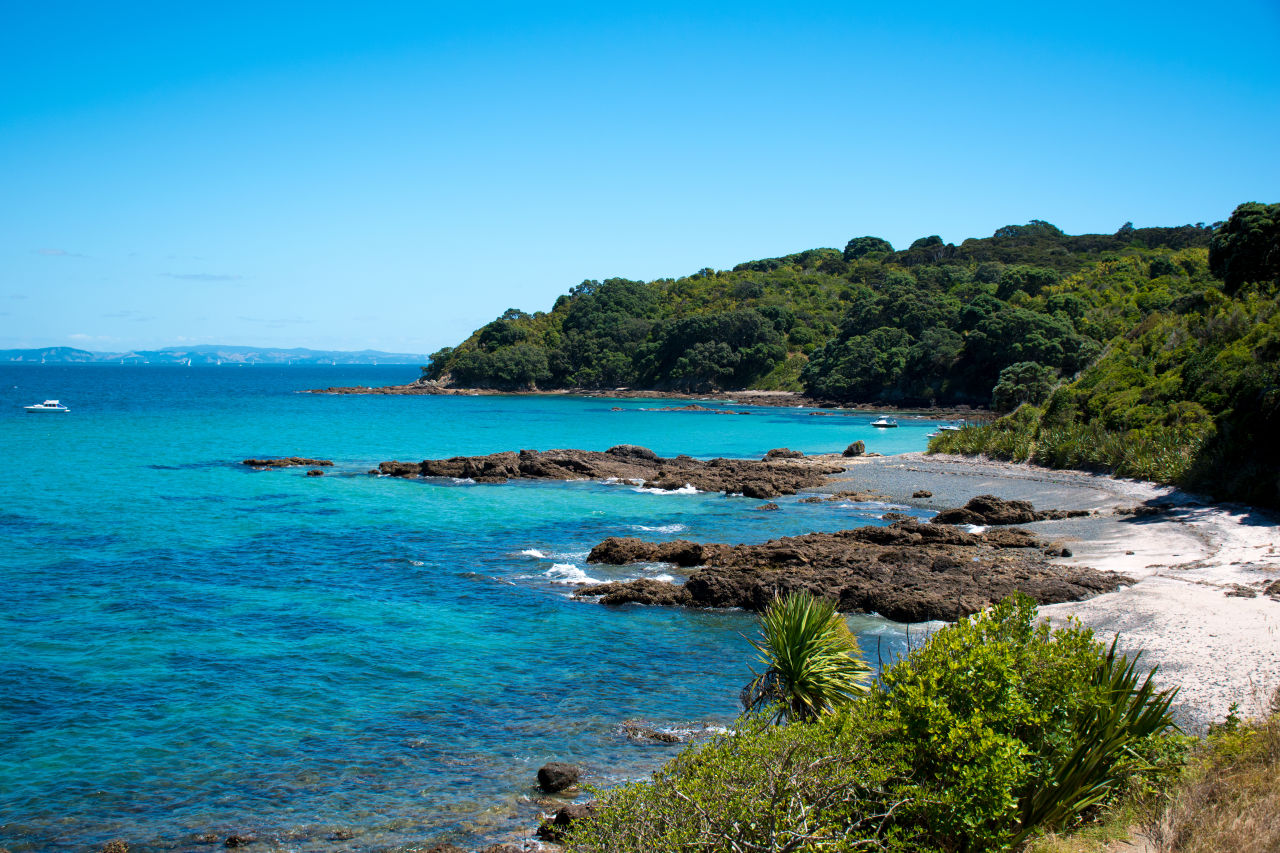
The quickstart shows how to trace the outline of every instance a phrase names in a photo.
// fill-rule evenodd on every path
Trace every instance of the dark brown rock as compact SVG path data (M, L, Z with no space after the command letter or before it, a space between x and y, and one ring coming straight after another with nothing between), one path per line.
M1280 580L1277 580L1270 583L1263 591L1265 595L1273 598L1280 599Z
M725 459L697 460L684 456L661 458L648 449L631 445L621 445L604 452L567 449L543 451L528 450L409 463L393 461L379 463L379 473L409 478L419 476L470 479L478 483L498 483L513 479L613 479L630 482L642 482L654 488L673 490L689 485L701 491L715 491L767 498L821 485L828 475L841 472L843 468L829 463L803 458L779 458L764 460Z
M324 474L323 470L317 468L313 468L306 472L306 476L311 477L316 477L323 476Z
M587 562L614 565L623 565L640 562L665 562L687 567L703 564L708 559L709 548L716 549L724 546L708 546L687 540L676 540L664 543L652 543L631 537L611 537L594 546L587 558Z
M549 793L557 793L577 784L581 772L578 767L564 762L550 762L537 771L537 780L543 791Z
M937 523L953 524L994 525L1023 524L1038 521L1087 516L1088 510L1051 510L1037 511L1030 502L1021 500L1005 500L993 495L985 494L976 496L967 502L963 508L942 511L932 520Z
M602 604L614 606L632 603L646 605L679 606L691 606L693 601L687 589L682 585L646 578L583 586L574 591L573 596L579 598L599 596Z
M122 839L115 839L106 843L102 849L102 853L129 853L129 847L126 841Z
M257 840L255 836L244 834L233 834L225 838L224 847L229 848L237 848L253 844Z
M931 498L934 494L930 491L926 490L917 490L912 493L912 498Z
M481 849L478 853L523 853L523 849L513 844L505 843L500 843L491 845Z
M865 443L861 439L853 442L842 452L842 456L849 458L861 456L865 454Z
M334 464L331 460L315 459L300 457L282 457L284 458L244 459L241 464L257 468L273 468L315 466L328 467Z
M799 451L794 451L787 448L776 448L768 451L764 457L765 460L784 459L789 459L804 458L804 454Z
M562 841L568 828L575 823L590 817L599 809L594 801L587 803L566 805L558 810L553 818L543 821L536 834L545 840L556 842Z
M778 511L780 508L778 504L773 502L769 502L762 505L755 507L755 510L760 511Z
M439 843L427 848L426 853L467 853L464 849L449 843Z

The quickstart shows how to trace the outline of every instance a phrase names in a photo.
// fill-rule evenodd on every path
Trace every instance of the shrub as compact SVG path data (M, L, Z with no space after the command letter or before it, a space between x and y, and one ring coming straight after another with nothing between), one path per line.
M866 681L871 668L861 659L857 640L831 601L800 591L775 599L768 606L762 619L762 638L752 642L766 668L742 690L741 699L746 712L771 710L775 721L810 721L850 703L868 692Z
M1168 738L1170 693L1155 692L1150 675L1140 680L1135 662L1096 642L1089 631L1075 624L1056 630L1035 622L1035 602L1019 594L978 615L941 630L908 657L883 672L881 683L866 699L807 725L770 726L767 717L746 717L732 733L686 751L648 782L606 793L600 813L571 836L570 851L681 851L882 850L969 853L1007 849L1041 828L1057 828L1176 764L1180 757Z

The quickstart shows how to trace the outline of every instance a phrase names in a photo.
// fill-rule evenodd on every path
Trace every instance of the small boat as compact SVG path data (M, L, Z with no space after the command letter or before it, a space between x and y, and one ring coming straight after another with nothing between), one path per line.
M881 417L871 422L870 426L881 428L893 428L898 426L897 419L882 416Z
M59 400L46 400L42 403L24 407L24 410L29 413L54 412L70 412L69 408L60 404Z
M948 424L939 426L938 429L942 431L959 431L962 429L960 426L952 425Z
M940 435L940 433L936 431L928 433L927 432L927 437L930 438L936 437Z

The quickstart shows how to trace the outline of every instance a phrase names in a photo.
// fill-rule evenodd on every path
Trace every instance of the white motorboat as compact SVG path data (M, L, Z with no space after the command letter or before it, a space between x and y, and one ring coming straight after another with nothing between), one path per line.
M962 428L959 426L949 424L939 426L938 429L942 431L960 431Z
M70 412L69 408L60 404L59 400L46 400L42 403L24 407L24 410L29 413L56 412Z
M893 428L898 426L897 419L882 416L881 417L871 422L870 426L881 428Z

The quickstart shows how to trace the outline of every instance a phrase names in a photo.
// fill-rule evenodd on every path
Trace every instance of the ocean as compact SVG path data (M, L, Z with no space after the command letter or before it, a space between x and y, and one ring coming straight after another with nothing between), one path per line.
M414 366L326 367L93 365L0 366L0 442L9 470L0 481L0 847L13 851L97 851L108 839L125 838L133 851L189 850L233 834L256 836L266 849L321 852L399 850L445 839L465 846L531 832L541 809L534 772L550 759L578 763L595 786L642 778L682 747L630 740L621 727L629 722L686 734L731 725L753 661L754 615L631 606L613 609L568 597L577 580L680 576L671 566L600 567L584 562L590 547L610 535L738 543L878 523L889 505L777 501L780 512L755 512L761 501L715 494L660 493L598 482L479 484L369 476L378 461L564 447L602 450L627 442L667 455L754 457L781 446L810 453L838 451L857 438L882 454L921 450L936 422L904 419L899 430L873 430L871 414L814 416L813 410L732 406L750 415L643 411L672 402L539 396L417 397L298 394L328 385L396 385L417 377ZM872 662L901 653L904 627L869 615L850 620ZM306 477L304 469L253 471L242 458L292 455L334 459L324 477ZM60 398L70 414L25 414L21 406Z

